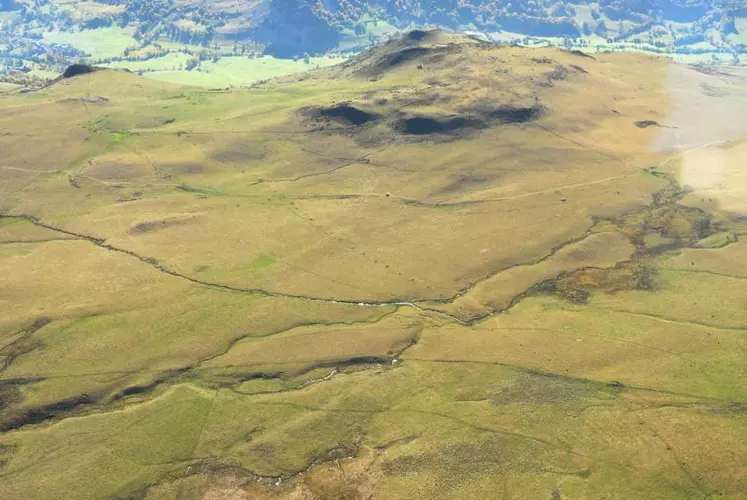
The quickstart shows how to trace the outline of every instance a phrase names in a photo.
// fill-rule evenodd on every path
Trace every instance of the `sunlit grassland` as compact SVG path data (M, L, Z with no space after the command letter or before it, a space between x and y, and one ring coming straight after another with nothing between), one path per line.
M84 393L112 394L124 385L150 382L163 371L176 370L219 354L236 339L249 335L268 335L308 322L328 322L365 320L375 318L383 312L342 305L305 303L287 299L278 300L203 288L160 273L125 255L103 251L86 242L66 241L39 244L35 247L23 246L27 252L7 255L13 245L4 246L3 270L6 291L26 307L24 315L6 313L2 319L3 330L8 337L40 316L52 322L31 335L26 345L46 345L47 349L35 351L14 362L2 375L4 379L42 377L43 383L27 387L25 404L33 406ZM37 270L38 278L31 286L24 285L24 271L30 261L44 262ZM215 317L222 317L220 325L211 325ZM211 332L209 339L202 336L208 328ZM57 269L68 269L70 273L60 274ZM76 287L82 281L87 287ZM113 282L111 276L121 276Z
M567 271L585 267L611 267L630 258L635 249L620 233L596 233L579 242L565 247L549 258L538 263L515 267L488 277L454 301L444 305L434 304L429 305L466 319L478 318L490 313L510 307L514 298L535 285Z
M726 481L718 471L702 475L695 486L672 457L674 452L686 468L714 460L726 467L738 467L744 455L719 455L719 448L744 432L745 420L727 413L711 412L691 401L688 408L674 410L666 403L683 404L682 398L632 389L613 389L588 381L530 373L493 364L452 364L417 362L396 369L337 376L333 381L298 391L248 397L225 390L211 391L183 385L159 392L151 400L116 411L55 424L42 431L14 433L0 439L5 444L22 445L23 454L14 456L6 485L11 498L19 497L25 480L25 492L46 490L24 466L36 461L34 469L47 471L46 477L80 498L94 498L107 491L125 494L135 485L154 480L161 472L192 469L202 459L218 455L241 463L258 474L274 475L302 470L312 457L330 457L356 446L359 434L367 435L365 448L386 450L372 461L381 494L389 496L431 495L435 498L479 498L491 491L506 489L539 494L555 488L554 474L563 474L563 492L581 496L634 494L638 498L688 498L713 484L721 484L723 493L738 492L742 486L736 474ZM678 437L706 434L709 427L718 429L716 440L682 439ZM82 477L98 471L104 475L94 489ZM171 498L166 487L152 491L152 498ZM675 410L677 414L676 434L666 423ZM69 459L69 445L82 450ZM65 461L65 475L54 473ZM439 485L438 492L432 491L432 481ZM108 448L116 442L116 455Z
M649 299L634 292L621 292L612 296L605 296L592 300L590 304L668 319L688 321L718 327L738 329L746 329L747 312L741 306L743 302L742 298L747 291L747 282L744 278L700 272L690 272L686 269L682 270L660 269L657 276L658 289L654 299Z
M550 49L466 47L440 61L412 61L368 77L338 67L273 81L256 88L213 93L108 70L61 82L41 91L0 101L2 160L0 194L0 328L0 490L2 498L213 498L220 493L285 498L583 498L690 499L721 493L736 500L747 490L745 470L745 321L744 244L727 234L738 234L728 212L686 211L676 179L682 158L651 147L664 128L638 128L634 121L652 119L675 127L663 89L670 64L635 54L611 54L592 59ZM544 107L535 119L445 135L405 134L397 126L403 115L448 116L497 105L532 106L537 98ZM361 126L313 117L340 102L376 115L375 123ZM540 85L555 66L566 68L565 78ZM646 270L645 287L630 280L640 269Z
M245 86L262 80L306 71L339 63L340 59L329 57L311 57L308 64L301 60L280 59L270 56L266 56L258 58L249 58L237 57L224 57L215 62L211 61L202 62L197 70L189 71L179 70L175 71L168 65L174 61L162 61L155 60L150 64L139 66L126 63L118 63L118 67L127 67L134 71L138 69L154 69L158 71L145 73L146 77L179 84L211 87Z
M0 93L4 93L19 88L20 86L15 84L4 82L0 82Z
M70 45L78 49L83 51L94 58L110 57L121 56L126 48L136 46L138 42L133 38L134 28L130 28L108 27L88 30L83 30L76 32L44 32L43 36L46 41L54 43Z

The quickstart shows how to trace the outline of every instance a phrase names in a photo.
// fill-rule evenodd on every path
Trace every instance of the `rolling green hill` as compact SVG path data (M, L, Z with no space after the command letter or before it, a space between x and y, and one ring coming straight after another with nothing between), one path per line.
M339 499L630 498L641 499L744 498L747 493L747 428L745 223L746 89L744 69L724 67L715 73L639 53L585 54L557 49L502 46L438 31L414 31L334 66L266 82L249 89L214 91L148 79L121 70L75 71L39 91L0 93L0 456L0 499Z

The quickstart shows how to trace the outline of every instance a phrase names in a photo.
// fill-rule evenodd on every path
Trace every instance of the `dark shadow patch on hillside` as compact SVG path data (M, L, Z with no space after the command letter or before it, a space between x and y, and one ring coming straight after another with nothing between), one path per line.
M91 95L78 98L74 98L70 97L61 99L59 102L62 103L74 103L97 104L102 104L106 105L110 104L110 100L108 98L101 96L95 96Z
M19 386L19 383L13 383L9 381L0 381L0 412L1 412L14 405L20 403L23 399L23 395Z
M252 142L238 141L229 145L224 149L220 149L210 152L209 158L222 163L232 163L239 164L260 161L265 159L268 153L266 149L263 145Z
M405 38L416 41L421 41L426 38L427 34L429 33L423 30L414 30L405 35Z
M344 63L343 67L353 68L353 74L377 78L408 63L413 63L417 62L424 67L437 64L443 62L447 54L458 52L462 49L457 44L431 47L413 46L415 41L406 38L395 42L390 42L378 48L374 48L360 56Z
M413 47L404 49L391 54L388 54L380 58L374 68L380 71L384 71L400 65L409 61L417 59L431 53L433 49L422 47Z
M156 116L136 123L134 124L134 128L138 129L145 128L156 128L176 123L176 118L172 117L160 117Z
M360 356L339 360L323 360L314 364L312 368L306 371L311 371L318 368L334 368L343 369L348 367L365 366L372 365L389 364L391 363L391 359L387 357L373 356Z
M311 117L318 121L331 120L349 126L360 126L378 120L380 115L362 110L348 103L344 103L328 107L324 107L312 108L310 112Z
M158 167L163 170L167 177L171 177L173 175L180 175L197 174L203 172L204 170L203 166L199 163L195 162L184 162L182 163L177 163L159 164Z
M172 217L159 220L139 222L132 226L127 232L128 235L133 236L137 236L157 231L184 224L190 221L190 217Z
M18 429L31 425L36 425L65 418L98 409L109 403L116 402L127 397L150 393L158 387L175 380L190 369L190 367L163 372L150 383L129 386L106 398L103 393L82 394L72 397L59 400L53 403L29 408L12 408L23 401L22 385L41 382L43 378L16 379L0 381L0 432L4 432Z
M485 116L493 120L497 120L502 123L522 123L534 120L540 117L544 113L544 108L538 104L531 106L521 106L501 105L495 108L482 111ZM475 110L477 113L481 110Z
M657 127L661 125L656 121L652 120L641 120L635 122L635 126L639 128L647 128L656 126Z
M586 74L588 74L588 71L582 67L578 65L573 65L573 64L569 66L579 72Z
M394 122L393 128L400 133L412 135L451 134L478 129L482 129L487 127L485 122L476 118L461 116L434 117L422 116L413 116L415 117L403 118Z
M443 61L444 57L444 52L448 52L443 48L435 48L413 47L389 55L382 59L378 65L381 70L386 70L403 64L407 62L428 56L431 56L422 62L427 62L434 63Z
M569 73L567 69L563 66L558 65L552 70L544 74L547 82L539 83L540 86L545 87L552 87L556 81L562 81L567 79Z
M64 78L72 78L78 76L92 73L98 71L96 67L84 64L75 64L68 66L61 76Z
M86 394L83 394L78 396L61 400L51 404L45 405L35 408L19 411L3 419L0 423L0 432L5 432L23 427L29 425L34 425L58 418L60 415L67 414L79 408L90 405L96 402L96 399Z
M452 194L458 192L479 188L488 185L495 180L495 176L491 175L485 175L469 173L460 173L456 174L451 182L443 187L436 193L437 195Z
M577 50L570 50L569 53L576 56L588 58L596 60L597 59L593 56L582 51L575 49Z
M104 71L110 72L133 73L128 69L124 68L120 69L102 67L98 66L93 66L85 64L74 64L69 66L68 66L64 72L44 85L41 89L45 89L59 83L60 81L94 73ZM34 89L23 89L28 93ZM107 98L95 97L93 99L105 99ZM83 98L81 102L88 102ZM98 101L101 103L104 101Z
M50 318L44 317L40 317L30 325L18 332L16 340L0 349L0 371L4 370L9 366L19 357L24 355L42 346L41 342L33 338L33 334L40 330L52 322Z
M391 125L394 131L407 136L439 136L452 139L464 137L473 132L486 129L494 125L524 123L534 120L540 117L544 111L543 107L537 104L531 106L495 105L491 103L482 104L478 103L472 107L460 109L460 114L442 116L434 115L417 115L405 116L395 119Z
M433 92L426 92L413 97L408 95L394 98L397 106L382 107L381 113L369 110L374 105L370 103L363 107L348 102L326 107L311 107L301 108L298 113L313 130L334 132L352 136L358 143L375 144L395 139L389 135L394 133L400 138L415 140L421 139L447 141L468 137L477 132L498 125L523 123L538 119L546 110L536 98L515 104L500 103L492 100L479 100L457 109L452 113L446 112L430 114L415 111L405 112L401 109L437 102L441 104L447 104L451 97ZM389 131L382 127L373 127L369 125L387 123ZM328 128L325 124L335 124Z
M111 397L111 401L117 401L130 396L134 396L149 393L151 392L161 385L165 384L174 380L189 370L190 367L168 371L153 379L150 383L144 384L134 385L126 387Z

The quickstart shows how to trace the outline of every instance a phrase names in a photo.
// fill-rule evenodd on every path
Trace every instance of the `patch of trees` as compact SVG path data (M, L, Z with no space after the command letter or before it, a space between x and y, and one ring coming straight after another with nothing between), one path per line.
M617 39L626 39L645 32L653 28L653 23L649 22L644 24L636 25L630 27L622 30L618 32Z
M208 46L214 37L214 30L210 27L202 27L202 29L183 29L173 23L172 25L165 29L163 33L167 36L170 41L191 45L201 45Z
M504 16L500 18L500 25L503 30L524 33L532 36L565 37L575 37L580 36L580 31L574 22L569 19L538 18L525 16Z
M109 27L114 24L114 20L110 17L97 17L86 21L83 25L83 29L93 29Z
M685 36L676 38L674 41L674 45L678 47L686 46L705 41L705 37L703 33L692 33L694 34L689 34Z

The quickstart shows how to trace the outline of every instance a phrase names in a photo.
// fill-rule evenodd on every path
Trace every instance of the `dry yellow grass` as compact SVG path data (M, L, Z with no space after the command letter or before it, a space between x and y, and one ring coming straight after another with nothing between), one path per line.
M0 104L0 411L0 498L429 498L690 498L744 496L745 377L744 244L733 236L745 232L739 214L740 124L729 122L705 139L687 121L688 111L719 94L715 112L743 109L742 76L734 69L727 80L639 54L600 54L594 59L558 50L486 46L472 40L431 33L423 43L397 41L339 67L269 82L258 88L220 93L144 80L127 73L106 71L59 82L39 92L4 97ZM684 194L681 172L707 178L714 170L695 168L721 153L724 184L693 183L694 192ZM415 45L423 49L417 58L392 65L391 54ZM702 147L722 137L734 142Z
M562 273L583 268L607 268L629 259L636 250L627 238L620 233L595 233L580 241L563 247L551 256L537 263L513 267L495 274L480 282L453 301L445 305L429 304L428 306L457 316L467 322L509 307L515 300L535 285L555 277Z

